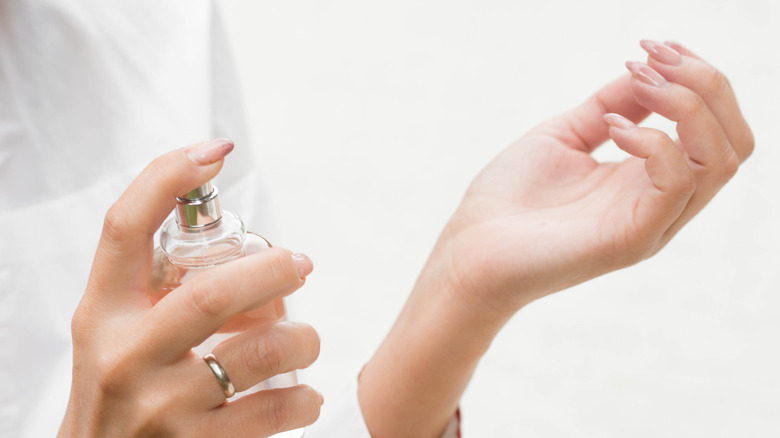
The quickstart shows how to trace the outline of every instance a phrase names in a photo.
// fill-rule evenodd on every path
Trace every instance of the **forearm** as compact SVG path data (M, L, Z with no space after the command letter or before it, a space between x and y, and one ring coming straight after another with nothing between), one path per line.
M409 436L438 438L456 411L460 398L470 379L479 360L506 319L474 307L462 299L453 280L446 252L450 250L441 240L429 260L397 321L361 374L358 394L362 411L373 438Z

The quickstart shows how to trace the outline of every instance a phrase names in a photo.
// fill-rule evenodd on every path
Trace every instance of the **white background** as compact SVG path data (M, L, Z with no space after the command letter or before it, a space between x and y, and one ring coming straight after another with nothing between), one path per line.
M245 93L252 136L279 226L272 239L284 246L309 254L316 267L305 288L296 294L297 318L312 323L323 337L322 357L303 377L329 397L368 359L394 320L438 234L473 176L500 150L536 124L582 101L600 86L625 71L623 62L646 57L637 42L643 38L679 40L728 74L757 139L756 152L719 196L654 259L552 296L524 308L501 333L482 362L462 401L465 437L542 437L780 436L780 354L777 347L780 334L780 194L777 105L780 100L780 5L771 0L585 1L279 1L251 2L231 0L222 2ZM609 143L597 153L603 159L621 158ZM649 121L653 126L672 127L660 120Z

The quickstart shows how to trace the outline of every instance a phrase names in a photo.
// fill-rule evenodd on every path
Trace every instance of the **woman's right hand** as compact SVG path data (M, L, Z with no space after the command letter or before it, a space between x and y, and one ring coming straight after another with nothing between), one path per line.
M153 251L153 235L174 206L176 197L212 179L220 171L224 156L232 150L232 143L226 140L214 140L164 154L149 165L108 212L86 291L73 318L74 367L70 401L58 437L200 436L263 437L312 424L318 417L323 397L307 385L258 392L226 404L226 396L208 364L191 350L219 329L231 317L259 307L300 288L313 267L308 257L275 248L215 267L173 291L152 306L146 288ZM236 335L216 347L213 353L239 392L275 375L309 366L319 355L319 339L315 331L307 324L276 321Z

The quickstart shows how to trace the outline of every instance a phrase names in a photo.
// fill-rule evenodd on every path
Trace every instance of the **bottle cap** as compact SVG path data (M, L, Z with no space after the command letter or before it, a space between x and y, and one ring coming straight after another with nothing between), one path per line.
M218 198L218 189L209 182L192 190L182 197L176 197L177 203L176 220L181 228L201 228L209 226L220 220L222 216Z

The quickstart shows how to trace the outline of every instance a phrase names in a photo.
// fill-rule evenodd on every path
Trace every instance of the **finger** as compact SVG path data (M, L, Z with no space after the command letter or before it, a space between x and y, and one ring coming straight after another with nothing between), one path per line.
M90 280L97 287L91 288L105 294L122 293L129 288L142 288L146 282L145 274L151 261L153 240L152 236L175 206L176 198L212 179L220 171L224 156L232 150L234 144L228 140L219 139L197 144L162 155L145 168L109 210L105 218L103 231L94 262Z
M696 191L680 217L668 231L668 238L672 235L701 210L717 192L737 171L739 164L739 159L718 121L698 94L687 88L677 84L667 82L661 75L645 64L629 62L628 66L634 76L632 87L637 100L649 109L677 122L677 131L681 145L689 159L697 181Z
M645 64L630 61L627 66L633 74L632 88L638 101L652 111L677 122L677 131L681 142L690 159L707 170L705 175L721 177L725 175L729 177L735 172L738 161L736 154L719 122L699 95L686 87L666 81L664 77Z
M644 165L651 184L641 194L634 211L634 219L641 245L648 248L653 247L668 228L674 224L685 209L696 188L696 178L688 163L671 138L661 131L649 128L639 128L629 120L617 114L608 114L603 118L609 125L610 135L616 145L633 156L645 159Z
M317 359L320 349L320 340L315 330L308 324L294 322L278 321L232 337L218 345L213 352L233 384L236 392L244 391L261 382L279 374L307 367ZM213 397L203 397L203 391L198 389L205 407L216 407L224 402L224 394L210 369L199 364L198 368L204 385L193 385L193 388L210 387Z
M280 432L304 427L313 423L319 416L323 398L318 392L306 385L300 385L293 387L261 391L247 396L211 411L198 417L197 430L192 436L207 437L223 436L239 438L244 437L253 438L270 436Z
M588 153L594 150L609 138L608 126L603 123L602 117L608 113L620 113L636 123L649 116L649 111L638 103L631 92L630 75L625 75L604 86L586 101L579 106L560 116L552 119L535 128L531 133L540 133L550 135L562 141L570 147Z
M292 254L285 249L273 248L213 268L165 296L138 320L138 329L148 346L147 353L152 357L167 362L175 361L217 331L229 318L269 303L276 298L288 295L304 284L304 277L311 272L311 261L303 254Z
M726 77L718 70L698 57L684 56L670 46L655 41L643 40L640 45L649 53L648 65L669 81L679 84L691 90L700 96L717 119L741 161L745 160L752 152L754 147L754 140L753 135L741 111L730 83Z
M684 46L677 42L671 41L666 41L663 43L679 53L685 56L698 59L703 60L702 58Z

